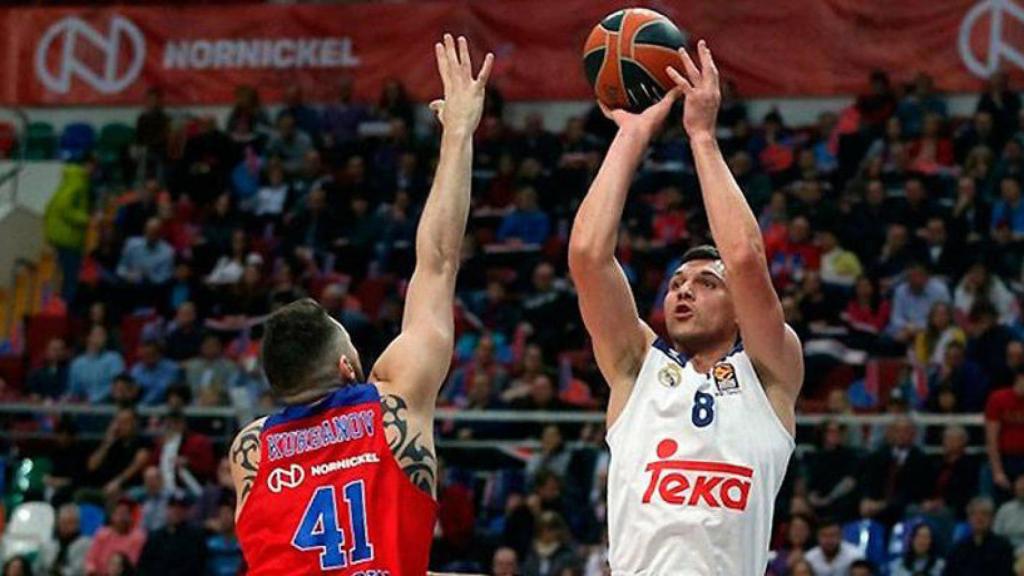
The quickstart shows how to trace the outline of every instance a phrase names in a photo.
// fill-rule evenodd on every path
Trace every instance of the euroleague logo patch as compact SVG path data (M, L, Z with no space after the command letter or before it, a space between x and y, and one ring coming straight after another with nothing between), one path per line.
M712 371L713 376L717 390L721 394L727 393L734 394L739 392L739 385L734 366L726 361L715 365Z

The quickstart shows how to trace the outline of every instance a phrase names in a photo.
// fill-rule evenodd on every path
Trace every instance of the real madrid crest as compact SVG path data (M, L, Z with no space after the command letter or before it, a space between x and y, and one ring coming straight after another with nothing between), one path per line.
M664 386L670 388L676 388L682 381L682 372L679 366L673 363L668 363L658 373L658 381Z
M730 363L726 362L720 362L713 367L712 373L718 393L735 393L739 392L739 384L736 375L734 366Z

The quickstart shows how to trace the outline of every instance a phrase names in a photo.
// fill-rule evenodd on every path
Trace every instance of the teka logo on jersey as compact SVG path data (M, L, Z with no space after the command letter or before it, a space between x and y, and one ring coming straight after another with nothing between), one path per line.
M651 477L642 503L649 504L656 495L667 504L683 506L703 506L713 508L724 508L741 511L746 510L753 472L749 467L716 462L678 460L670 460L679 447L674 440L666 439L658 443L657 452L659 460L648 464L646 468Z
M269 473L267 481L267 485L271 492L275 493L279 493L286 488L295 488L302 484L305 478L305 473L301 465L293 464L287 468L276 468Z

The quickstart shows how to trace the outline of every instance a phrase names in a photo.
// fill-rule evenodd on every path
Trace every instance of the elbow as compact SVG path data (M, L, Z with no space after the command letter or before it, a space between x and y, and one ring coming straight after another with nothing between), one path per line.
M722 257L726 265L738 269L749 269L752 267L766 267L767 265L763 240L759 234L743 239L728 246L723 246L721 250Z
M570 240L568 250L568 264L571 275L575 276L580 272L598 263L606 261L614 258L614 248L609 249L591 240L584 238L577 234L573 234Z

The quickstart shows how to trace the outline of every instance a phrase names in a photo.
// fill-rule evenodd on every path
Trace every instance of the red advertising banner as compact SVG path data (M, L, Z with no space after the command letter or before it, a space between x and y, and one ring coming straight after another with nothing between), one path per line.
M401 3L277 6L118 7L89 9L0 9L0 103L11 105L138 104L148 86L160 86L172 104L215 104L231 102L237 84L260 86L266 100L276 100L287 85L299 84L313 100L329 100L342 75L354 77L358 96L374 98L387 78L400 78L414 99L424 101L440 93L431 46L444 31L467 35L476 51L492 50L498 56L493 81L510 100L586 99L592 95L583 75L580 54L584 38L597 21L627 3L602 0L435 0ZM644 5L668 15L691 38L707 38L725 75L734 79L745 96L820 96L861 92L871 69L886 69L898 80L908 80L918 70L932 74L941 90L976 91L990 72L1001 67L1024 79L1024 0L903 0L896 2L854 0L655 0Z

